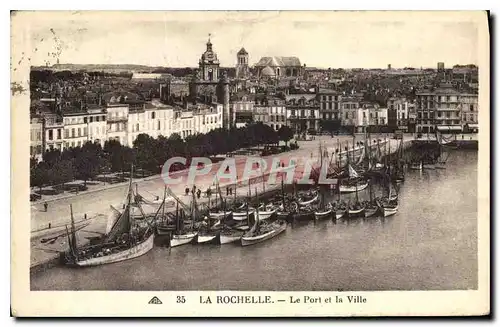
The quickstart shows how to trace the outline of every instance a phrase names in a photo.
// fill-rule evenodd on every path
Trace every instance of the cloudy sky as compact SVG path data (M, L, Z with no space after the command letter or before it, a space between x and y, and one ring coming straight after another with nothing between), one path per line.
M467 13L383 12L255 12L50 12L18 13L12 20L12 28L21 30L28 47L23 48L32 65L55 64L58 57L60 63L90 64L138 64L154 66L192 67L197 66L200 55L204 52L208 34L212 34L212 42L222 66L234 66L236 62L236 53L243 45L250 55L250 64L254 64L263 56L296 56L308 66L327 68L385 67L390 63L394 67L435 67L438 61L444 61L448 67L457 64L478 63L478 17Z

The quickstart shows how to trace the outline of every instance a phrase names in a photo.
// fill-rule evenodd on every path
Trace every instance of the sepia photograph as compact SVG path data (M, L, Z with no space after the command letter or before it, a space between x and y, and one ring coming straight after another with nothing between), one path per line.
M280 305L282 315L385 315L412 315L410 299L398 314L378 303L373 311L356 307L384 301L385 296L454 291L467 316L465 296L478 301L467 309L477 314L489 314L489 141L489 48L488 13L479 11L357 11L153 11L149 12L79 11L15 11L11 13L12 172L13 176L11 229L13 298L29 293L33 307L17 311L21 315L43 315L72 309L89 290L123 299L133 295L141 306L128 312L105 309L118 315L160 314L159 308L175 304L180 310L163 315L238 315L236 305L253 306L248 316L258 316ZM419 314L439 315L422 294ZM98 312L99 298L87 297L88 314Z

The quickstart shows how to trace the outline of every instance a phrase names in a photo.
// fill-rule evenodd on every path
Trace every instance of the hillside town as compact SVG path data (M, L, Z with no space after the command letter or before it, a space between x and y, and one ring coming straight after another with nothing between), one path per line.
M285 126L291 129L297 139L307 139L319 134L337 135L370 132L392 133L396 130L418 134L433 133L435 129L448 133L472 133L478 131L478 67L471 65L447 67L440 61L435 69L407 67L403 69L394 69L389 63L386 69L322 69L309 67L297 57L275 56L261 58L252 65L251 52L243 48L238 52L233 67L225 68L221 66L214 46L209 38L199 60L198 69L183 68L146 71L106 71L97 67L93 70L66 70L64 65L49 67L31 67L31 140L30 155L39 162L47 151L82 147L86 142L97 143L104 147L106 141L114 140L130 148L142 133L154 138L177 135L182 139L220 129L238 128L260 122L276 131Z

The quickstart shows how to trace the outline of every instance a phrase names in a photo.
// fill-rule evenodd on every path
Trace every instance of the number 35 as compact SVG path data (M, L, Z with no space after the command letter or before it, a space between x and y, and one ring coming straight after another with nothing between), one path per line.
M176 303L185 303L185 297L183 296L177 296L177 300Z

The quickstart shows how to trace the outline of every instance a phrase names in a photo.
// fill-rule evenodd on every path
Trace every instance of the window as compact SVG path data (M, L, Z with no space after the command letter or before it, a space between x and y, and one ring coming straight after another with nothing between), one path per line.
M474 111L474 106L472 103L470 106L470 111Z
M87 117L84 117L83 119L84 123L87 123Z
M65 138L69 138L69 129L65 129Z
M53 140L53 130L49 130L48 133L49 131L48 136L49 140Z
M451 115L450 112L446 112L446 118L450 118Z
M151 115L151 119L155 119L155 112L152 112Z
M138 132L140 128L139 127L139 123L137 123L136 126L136 132Z
M405 113L404 112L400 115L402 115L402 119L405 120Z
M61 129L58 129L57 132L57 139L61 139L62 137L61 133L62 135Z
M348 119L348 112L345 112L345 119Z
M87 127L84 127L83 130L83 136L87 136Z
M305 110L303 109L301 109L301 117L305 117Z
M291 110L291 116L295 116L295 110Z
M80 137L81 135L81 128L78 128L77 132L77 136Z
M158 125L157 129L160 130L161 128L161 123L159 119L158 121Z
M93 122L93 118L91 115L89 118L89 122L92 123Z

